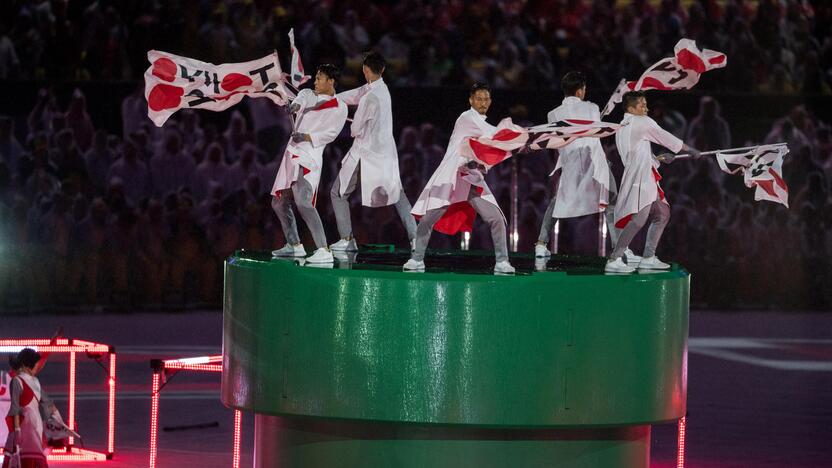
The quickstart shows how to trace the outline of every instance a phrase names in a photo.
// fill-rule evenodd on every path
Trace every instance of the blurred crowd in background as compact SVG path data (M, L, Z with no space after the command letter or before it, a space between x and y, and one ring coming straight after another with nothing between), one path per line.
M454 86L481 80L499 88L556 88L562 74L577 67L588 71L590 81L603 88L613 88L622 75L633 79L660 57L671 55L675 43L682 37L693 39L701 46L727 53L732 71L713 84L714 90L734 90L770 93L830 93L832 78L832 3L819 0L486 0L470 2L459 0L370 1L366 0L311 1L235 0L8 0L0 8L0 79L77 80L138 80L147 67L146 52L155 48L215 63L252 60L276 50L288 51L287 32L293 27L305 63L331 62L349 71L359 70L363 52L372 47L388 58L387 82L401 86Z
M169 307L219 305L222 289L222 260L239 248L271 250L284 244L279 224L271 209L269 192L292 125L284 111L265 99L245 100L220 121L200 112L181 111L160 129L148 120L141 76L147 65L145 51L156 48L216 63L254 59L276 48L285 56L288 28L293 27L307 68L330 61L345 69L340 89L360 85L361 53L372 46L386 56L390 64L384 78L394 88L461 86L479 79L497 88L555 89L566 70L583 69L594 89L612 89L621 77L634 78L659 57L669 55L680 36L729 55L729 67L716 79L702 80L699 110L684 113L656 102L650 114L664 127L702 151L767 142L787 142L791 150L783 170L790 187L790 207L755 201L739 177L723 174L713 160L680 161L661 169L673 214L658 255L683 264L694 274L693 306L717 308L761 307L830 308L832 299L824 285L832 280L829 188L832 167L830 127L802 105L782 109L765 134L739 137L720 109L720 95L739 92L817 96L829 93L832 76L831 8L826 2L793 1L531 1L277 2L255 1L10 1L0 6L0 81L137 82L120 103L121 123L96 124L80 88L61 100L45 85L28 112L0 116L0 308L25 310L58 307ZM521 156L490 171L488 181L505 213L510 211L512 166L518 171L518 250L530 252L555 182L548 177L557 153L544 151ZM444 154L451 128L409 121L396 127L400 166L406 194L413 202ZM406 236L393 208L362 209L358 195L352 199L355 235L360 243L406 243ZM340 160L351 143L347 128L325 151L323 176L317 202L330 242L337 239L328 193ZM590 216L560 223L559 250L566 253L596 254L598 217ZM490 249L490 235L479 221L471 238L471 248ZM603 141L618 180L622 170L612 137ZM430 247L459 247L460 237L434 235ZM516 123L529 117L521 105L511 108Z

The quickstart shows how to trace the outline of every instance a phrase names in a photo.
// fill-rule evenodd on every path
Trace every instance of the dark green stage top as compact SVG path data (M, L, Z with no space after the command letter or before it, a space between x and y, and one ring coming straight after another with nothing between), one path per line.
M537 265L531 256L511 256L519 274L511 276L493 276L493 256L475 252L428 252L426 273L402 273L401 269L409 253L381 247L360 252L352 263L336 261L334 268L313 268L288 260L277 260L262 252L241 251L226 261L225 276L222 401L228 406L265 415L491 428L570 428L635 425L670 421L685 416L689 273L675 265L671 271L645 274L613 275L603 274L604 258L558 256Z

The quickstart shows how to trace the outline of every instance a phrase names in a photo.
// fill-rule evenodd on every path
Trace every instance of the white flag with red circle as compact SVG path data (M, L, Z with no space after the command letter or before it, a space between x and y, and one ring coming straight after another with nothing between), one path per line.
M755 201L764 200L782 204L788 208L788 187L782 176L782 166L784 157L789 153L789 147L783 143L775 145L762 145L749 150L739 152L730 150L719 150L716 155L717 161L721 169L728 174L735 174L742 172L745 185L750 188L755 188Z
M286 86L276 52L260 59L247 62L216 65L160 51L152 50L146 54L151 65L144 74L145 82L145 97L148 103L148 115L155 125L161 127L173 113L182 108L222 111L238 103L246 96L253 98L262 97L270 99L277 105L286 105L295 95Z
M698 82L702 73L715 69L725 67L727 63L727 56L723 53L708 49L699 49L694 40L683 38L678 41L674 48L674 56L663 58L647 69L637 81L622 80L600 114L604 116L610 113L626 92L640 90L669 90L690 89Z

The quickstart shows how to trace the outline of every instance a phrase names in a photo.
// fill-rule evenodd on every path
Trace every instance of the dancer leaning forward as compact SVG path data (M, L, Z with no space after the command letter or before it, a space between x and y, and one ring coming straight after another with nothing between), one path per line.
M274 256L303 257L306 253L298 235L293 205L297 208L311 233L317 249L306 261L310 263L333 263L333 255L328 247L321 219L315 207L322 166L322 157L325 146L336 138L345 124L348 112L346 104L335 97L335 87L340 76L338 68L330 64L323 64L318 67L315 79L314 91L307 89L301 90L290 106L290 111L296 114L295 129L288 143L272 189L272 206L282 226L286 242L283 247L272 252Z
M505 218L484 178L485 166L462 155L460 151L461 143L468 137L492 136L498 129L486 121L486 114L491 104L490 90L486 84L478 83L472 87L469 97L471 108L460 115L455 124L445 155L413 207L412 213L420 219L416 232L415 244L411 259L404 264L403 269L407 271L421 271L425 269L424 258L426 249L433 230L452 235L460 231L471 231L475 213L480 215L490 227L495 253L495 273L509 274L515 271L508 259Z
M674 153L685 151L695 158L699 157L699 151L686 145L679 139L662 128L648 115L647 101L643 92L635 91L624 94L625 115L622 121L623 127L616 133L616 146L625 167L615 208L615 227L621 230L604 270L608 272L628 273L635 271L635 267L643 269L669 269L670 265L659 260L655 254L658 243L670 217L669 204L659 183L661 177L658 171L661 162L667 164L673 161L674 155L667 152L654 158L650 144L654 143L669 149ZM622 258L636 234L650 221L641 262L637 265L626 264Z

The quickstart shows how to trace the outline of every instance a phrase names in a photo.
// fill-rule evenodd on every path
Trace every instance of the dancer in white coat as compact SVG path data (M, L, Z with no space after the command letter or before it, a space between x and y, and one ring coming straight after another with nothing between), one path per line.
M616 145L625 168L615 208L615 227L621 229L615 247L607 262L605 270L609 272L631 272L636 269L622 260L622 256L635 236L648 221L650 221L643 257L638 267L644 269L669 269L670 265L659 260L655 255L656 248L670 217L669 205L659 183L661 177L658 172L659 162L668 163L672 162L675 156L669 152L654 158L651 149L651 143L663 146L675 153L686 151L695 157L699 157L699 151L686 145L679 139L663 129L651 118L647 116L648 110L645 94L639 90L625 94L623 99L625 114L621 124L627 124L616 133Z
M386 63L383 57L376 52L371 52L364 58L363 71L367 84L359 88L338 94L337 97L348 105L358 105L351 126L351 133L354 138L352 147L342 161L341 168L330 193L339 233L341 239L329 247L335 251L358 251L352 230L349 206L349 196L353 193L360 181L362 205L369 207L380 207L393 204L407 231L408 237L412 244L416 231L416 221L410 213L411 205L402 188L396 144L393 135L393 125L390 93L382 77Z
M547 246L555 219L578 217L606 211L606 219L613 246L617 240L617 231L614 227L615 180L611 172L602 146L598 138L581 138L560 149L555 172L560 168L561 172L556 194L548 206L543 218L537 243L535 245L535 256L541 258L551 256ZM584 73L572 71L564 75L561 82L561 88L565 97L561 105L549 112L547 119L549 123L570 119L601 121L598 105L584 100L586 95L586 79ZM629 263L636 262L641 259L628 249L625 254Z
M335 87L340 74L338 68L330 64L323 64L318 67L315 79L315 91L308 89L301 90L289 108L297 115L295 129L287 146L272 189L272 207L281 223L286 241L285 246L272 252L274 256L304 257L306 252L300 240L292 204L296 206L311 233L317 249L306 261L312 263L333 263L333 255L328 247L321 219L315 207L322 166L322 157L325 146L336 138L344 126L347 116L347 105L335 96Z
M416 239L412 258L403 266L403 270L424 271L424 256L432 231L436 230L451 235L461 231L471 231L476 212L490 225L495 252L495 273L514 273L515 269L508 261L505 218L484 178L485 167L475 161L467 159L460 154L460 145L466 137L492 136L498 129L486 122L486 114L491 102L490 91L486 84L478 83L472 87L469 98L471 108L460 115L455 124L445 155L415 204L412 213L420 219L416 233Z

